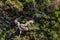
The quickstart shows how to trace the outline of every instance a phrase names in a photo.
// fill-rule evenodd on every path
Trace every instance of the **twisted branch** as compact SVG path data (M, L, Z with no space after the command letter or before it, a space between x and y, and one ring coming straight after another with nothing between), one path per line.
M34 23L34 20L30 20L28 21L24 24L22 24L19 22L18 21L19 18L15 19L14 21L17 27L20 31L20 35L22 31L28 31L29 29L29 28L25 26L29 25L27 24ZM31 29L31 28L30 27L30 29Z

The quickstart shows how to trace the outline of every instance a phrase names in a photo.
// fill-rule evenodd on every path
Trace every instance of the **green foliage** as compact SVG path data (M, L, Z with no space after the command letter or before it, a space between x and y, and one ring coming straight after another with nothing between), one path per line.
M46 0L46 5L49 6L51 2L51 0Z
M20 37L17 36L13 39L16 40L21 40Z
M9 0L3 1L5 0L0 0L0 40L59 40L58 37L60 34L57 33L60 33L60 7L56 5L54 7L53 5L51 6L51 0ZM27 26L28 28L32 28L33 30L34 31L29 31L25 33L24 31L21 36L22 37L17 36L15 32L16 30L16 26L13 22L14 19L18 17L20 17L18 21L21 23L25 23L25 20L30 20L31 19L35 20L35 23L33 24L28 24ZM52 8L51 11L49 13L49 10L46 10ZM54 10L53 12L52 9ZM52 7L53 6L53 8Z
M17 0L13 1L14 0L7 0L6 3L7 4L12 6L10 7L15 7L18 11L22 11L23 9L23 4Z

